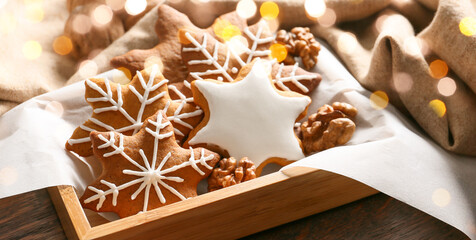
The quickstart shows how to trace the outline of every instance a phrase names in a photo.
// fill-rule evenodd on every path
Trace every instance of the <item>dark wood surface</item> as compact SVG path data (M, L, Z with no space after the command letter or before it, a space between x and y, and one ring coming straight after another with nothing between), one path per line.
M243 239L403 239L407 240L412 239L469 239L458 230L426 214L399 201L380 193L376 195L318 214L283 225L249 236ZM66 239L53 205L46 190L42 189L0 200L0 239Z

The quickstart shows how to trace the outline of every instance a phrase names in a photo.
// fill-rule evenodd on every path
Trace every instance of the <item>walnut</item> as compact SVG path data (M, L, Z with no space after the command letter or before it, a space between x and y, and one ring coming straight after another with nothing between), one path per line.
M320 45L315 39L309 28L305 27L294 27L289 34L284 30L279 30L276 37L275 41L285 46L288 53L287 57L283 60L284 64L291 65L296 63L294 57L297 56L301 57L303 63L306 69L310 69L315 66L320 49Z
M302 140L305 153L309 154L327 149L347 143L353 135L356 126L352 119L357 115L357 109L351 105L346 103L334 102L331 107L327 104L318 109L317 113L312 114L305 123L302 123L298 130L298 135Z
M219 163L212 173L208 179L208 189L210 192L234 185L243 182L256 178L256 168L253 162L248 159L249 158L243 157L236 165L236 159L232 157L221 159Z

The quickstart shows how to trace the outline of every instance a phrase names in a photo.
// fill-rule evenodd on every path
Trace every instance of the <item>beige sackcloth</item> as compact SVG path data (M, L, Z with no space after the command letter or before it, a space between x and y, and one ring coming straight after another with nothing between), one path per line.
M328 43L360 83L371 91L384 91L392 103L408 116L414 119L423 130L445 149L457 153L476 156L476 36L467 36L462 34L459 27L461 20L467 17L476 18L474 7L471 0L326 0L326 6L334 11L336 16L336 25L324 26L306 16L304 0L284 1L277 1L280 11L278 18L282 28L288 28L295 26L310 26L313 33ZM0 115L31 97L53 90L110 69L109 62L111 58L136 48L145 49L153 47L158 41L153 28L158 17L156 9L151 10L131 29L91 60L96 64L88 64L79 71L77 61L68 56L60 56L53 51L52 43L56 37L62 35L64 24L69 14L64 0L33 0L44 9L44 18L38 22L28 20L28 1L12 1L0 0ZM236 1L226 0L212 0L207 2L174 0L168 3L188 15L194 23L201 27L207 27L216 16L234 10L236 6ZM429 70L430 62L437 59L443 60L449 68L447 76L456 83L456 91L450 96L441 95L438 89L439 80L432 77ZM24 57L24 43L31 40L39 42L42 47L41 57L30 61ZM429 103L433 100L438 100L444 103L447 112L442 116L437 115ZM256 1L258 6L265 1Z

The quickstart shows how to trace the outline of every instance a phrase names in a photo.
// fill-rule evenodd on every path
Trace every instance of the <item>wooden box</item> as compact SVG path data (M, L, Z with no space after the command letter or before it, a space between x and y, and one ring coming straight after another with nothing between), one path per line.
M221 239L233 239L248 235L314 214L375 194L377 191L359 182L340 175L321 170L299 167L294 167L281 172L274 173L243 183L227 188L212 192L133 216L110 222L93 212L83 210L72 186L59 186L48 189L62 223L65 232L69 239Z

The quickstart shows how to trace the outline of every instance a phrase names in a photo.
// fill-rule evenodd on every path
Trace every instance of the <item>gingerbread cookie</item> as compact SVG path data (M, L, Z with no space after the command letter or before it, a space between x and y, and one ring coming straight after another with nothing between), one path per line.
M121 133L113 132L104 133L92 132L91 137L95 156L101 161L103 168L102 174L96 181L89 185L80 200L83 207L100 212L116 212L121 218L133 215L196 196L196 189L199 182L210 174L214 166L220 159L219 155L203 148L189 149L181 148L174 139L173 128L163 111L159 112L146 120L138 133L133 136L125 136Z
M181 58L181 45L177 38L178 30L184 28L199 32L207 32L215 36L215 31L218 31L220 25L223 25L223 21L239 28L246 26L246 20L239 17L235 11L224 15L218 18L213 25L206 29L200 29L193 24L187 16L165 4L158 7L158 19L155 26L156 33L159 39L159 44L153 48L144 50L139 49L133 50L121 56L117 56L111 60L111 65L116 68L120 67L124 67L128 69L132 72L143 69L146 61L149 57L158 57L162 62L164 67L163 72L164 76L173 83L183 81L188 76L188 71Z
M244 31L249 41L249 48L245 46L238 47L220 42L207 33L201 32L194 32L187 29L183 29L179 30L179 38L183 45L182 52L182 57L190 73L189 79L193 80L212 79L220 81L231 82L237 75L240 69L257 57L263 57L267 58L270 53L270 50L262 50L268 48L274 37L266 37L269 33L268 26L261 21L252 28L246 28ZM321 77L318 73L307 72L296 64L293 66L289 66L282 64L274 63L272 73L273 81L280 90L293 91L304 94L310 94L313 89L320 83Z
M294 92L277 90L270 78L271 65L268 61L257 59L241 69L233 83L227 83L214 80L197 80L192 82L192 90L195 101L204 111L204 118L196 128L191 131L185 145L195 146L205 144L215 145L225 150L232 156L237 158L248 157L258 166L269 159L276 159L297 160L304 157L300 142L293 130L295 122L306 115L307 109L311 101L309 97Z
M85 81L86 88L85 97L87 102L91 105L94 110L90 118L76 129L66 144L66 149L74 152L82 156L87 156L92 155L92 150L89 135L91 131L114 131L122 133L126 135L132 135L138 132L141 127L143 122L147 117L151 116L159 110L164 110L167 114L174 127L178 140L183 139L193 127L199 123L202 117L202 110L198 109L194 104L190 104L191 99L181 96L176 100L171 100L168 92L167 81L159 71L157 65L153 65L151 68L138 72L130 83L123 86L119 84L112 83L107 79L89 79Z

